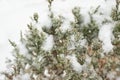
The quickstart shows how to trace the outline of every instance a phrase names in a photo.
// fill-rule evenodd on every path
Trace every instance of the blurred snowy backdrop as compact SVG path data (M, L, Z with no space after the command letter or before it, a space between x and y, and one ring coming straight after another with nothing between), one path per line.
M20 36L19 35L21 29L24 33L26 28L26 26L31 20L30 21L30 16L32 16L34 12L36 12L38 13L40 18L39 19L40 25L49 25L50 23L48 17L48 4L46 0L0 0L0 55L0 71L5 69L5 61L6 57L11 58L12 58L12 53L11 55L12 48L7 40L10 39L18 43L19 41ZM94 16L94 20L95 18L97 22L100 26L99 38L103 41L103 45L104 50L108 52L109 51L111 50L113 46L111 45L112 33L112 29L114 25L114 23L113 23L102 25L101 22L105 19L111 20L110 15L112 7L115 5L115 0L54 0L52 7L52 11L56 14L54 15L60 15L64 16L66 20L65 27L69 26L68 23L68 22L73 20L74 18L71 12L72 9L76 6L80 6L81 10L81 14L85 17L85 23L89 22L89 17L88 12L96 9L96 7L100 6L99 9L99 13L101 13L104 15L96 14ZM0 78L1 80L1 76Z

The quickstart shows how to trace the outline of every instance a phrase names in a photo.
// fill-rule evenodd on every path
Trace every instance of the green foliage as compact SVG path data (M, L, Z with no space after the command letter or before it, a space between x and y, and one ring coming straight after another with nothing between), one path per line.
M51 27L49 28L51 29L49 29L45 27L43 27L43 31L49 34L54 35L56 34L56 30L60 27L61 27L62 22L61 18L52 18L51 21L53 23Z
M44 40L45 40L45 35L38 30L37 28L33 27L33 25L32 24L28 24L28 30L29 28L28 34L24 35L26 36L25 43L27 45L25 45L28 50L30 54L33 54L33 52L37 54L43 53L40 51L42 51L41 48L42 45Z
M115 21L116 21L120 20L120 13L119 9L120 1L118 0L116 0L116 4L115 8L113 8L111 15L112 19Z
M34 19L37 23L38 21L38 19L39 17L37 13L34 13Z
M118 10L115 12L119 14L116 14L116 15L118 19L117 18L116 23L113 29L113 34L115 38L112 42L113 46L114 44L113 52L114 50L114 54L120 55L120 23L119 18L120 14L119 9L120 1L118 0L116 0L116 9ZM114 11L114 10L113 9L113 11ZM112 13L113 13L113 12L112 11Z
M89 46L91 44L93 39L96 38L98 38L99 29L97 24L96 23L93 19L91 13L90 15L90 19L91 19L90 23L87 24L87 25L82 28L82 32L85 39L87 40Z
M120 38L120 22L117 22L114 29L113 30L113 34L115 37L116 38Z
M118 22L115 26L113 30L113 34L115 38L112 42L112 43L114 46L113 51L114 49L114 53L120 55L120 31L119 20Z
M73 14L75 19L75 23L79 25L74 26L77 27L82 23L82 19L80 18L82 18L80 14L80 8L79 7L75 7L72 11Z
M61 29L63 23L64 23L63 17L59 16L60 17L55 17L51 9L52 4L53 0L48 0L50 13L49 17L51 21L51 25L48 27L39 27L43 29L41 31L31 23L27 25L28 27L27 31L23 36L22 31L20 35L21 37L20 41L25 48L26 52L22 52L18 45L14 42L10 40L9 39L10 44L14 47L13 52L14 60L10 60L10 64L9 62L7 63L12 65L13 66L9 66L14 70L10 73L6 71L2 73L5 75L6 80L13 80L19 76L26 74L29 74L30 79L33 80L109 80L109 77L107 76L109 72L116 72L115 76L120 76L120 72L119 68L120 62L120 41L119 36L120 30L118 18L118 11L117 13L119 3L117 1L116 8L117 9L115 15L112 11L112 17L116 22L116 24L113 30L113 35L114 33L115 39L111 42L114 46L113 50L109 54L105 54L104 50L102 48L102 42L98 39L99 27L95 20L93 19L93 15L97 12L100 6L97 7L93 13L94 14L89 13L90 17L90 22L87 24L83 24L84 19L80 13L80 9L79 7L75 7L72 11L72 13L74 16L75 21L71 22L70 21L71 25L70 28L72 29L67 30L63 33ZM51 50L47 51L43 49L43 46L47 37L49 35L53 36L53 46ZM81 66L82 66L82 70L80 71L76 71L73 64L75 60L80 67ZM37 25L39 21L38 19L39 17L37 13L35 13L32 18L33 22L36 22ZM72 56L75 55L75 59L72 60L67 57ZM86 43L82 45L81 46L82 41ZM47 75L45 74L46 70L48 72Z

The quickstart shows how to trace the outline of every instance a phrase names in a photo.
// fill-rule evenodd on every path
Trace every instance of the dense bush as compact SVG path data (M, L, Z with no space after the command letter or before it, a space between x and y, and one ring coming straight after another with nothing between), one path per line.
M80 9L79 7L75 7L71 12L73 13L75 21L71 22L70 23L71 27L64 32L63 32L61 28L63 23L64 23L64 17L60 16L55 18L54 14L51 9L52 3L53 0L48 0L49 6L48 5L49 9L50 12L49 17L51 21L51 26L47 27L38 26L42 28L42 31L41 31L31 23L26 26L28 26L28 30L27 31L24 35L21 33L21 39L20 39L23 46L25 47L26 53L20 53L23 51L20 51L19 46L14 42L10 40L9 41L14 48L13 51L14 60L8 60L8 63L10 67L11 71L6 71L1 73L5 75L5 80L116 80L116 77L120 76L120 29L119 12L118 10L119 2L120 1L116 0L116 6L113 10L111 14L112 19L116 22L116 24L113 30L114 40L113 39L112 43L114 46L113 50L111 51L107 54L104 51L102 47L102 41L99 40L98 35L99 31L99 27L100 27L93 18L93 14L97 13L99 7L93 12L95 13L89 13L90 19L89 23L85 24L83 24L84 18L80 13ZM44 49L45 43L48 36L51 36L52 47L50 50L48 50ZM39 14L35 13L32 18L33 22L35 22L35 24L39 24L38 23ZM112 77L107 74L111 74L115 76ZM102 24L106 24L110 21L107 21ZM80 44L84 42L84 45ZM49 44L45 44L47 45L49 46Z

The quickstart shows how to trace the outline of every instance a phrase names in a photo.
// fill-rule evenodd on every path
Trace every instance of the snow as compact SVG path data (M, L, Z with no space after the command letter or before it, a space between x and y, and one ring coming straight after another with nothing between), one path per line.
M82 71L82 65L80 64L79 63L77 60L76 56L73 54L74 55L69 55L68 54L67 59L69 59L72 65L73 69L74 70L79 73Z
M30 21L30 16L32 16L34 12L38 12L39 16L39 25L41 26L48 25L46 26L50 25L49 19L47 15L49 14L47 6L48 6L48 4L46 1L46 0L8 0L0 0L0 38L0 50L2 55L0 57L1 64L0 69L0 71L5 69L5 61L6 57L12 58L11 52L12 48L7 40L10 39L16 42L19 42L19 37L20 30L22 30L24 34L26 27L27 29L26 24L28 24L31 20ZM84 23L88 23L89 21L89 17L88 13L91 9L94 10L97 6L101 5L99 9L103 14L102 16L98 15L100 14L94 15L94 17L100 25L100 30L99 37L103 42L103 49L107 52L109 52L112 48L113 47L111 44L112 34L112 30L113 24L106 24L102 25L101 22L105 18L111 20L110 17L107 17L110 15L111 9L115 4L115 0L55 0L52 5L52 10L55 14L56 16L61 15L65 18L67 22L63 25L63 29L67 28L65 26L69 25L68 21L74 21L74 18L71 12L71 11L75 6L79 6L81 10L80 14L81 13L84 19ZM81 71L81 65L77 63L75 56L69 56L74 60L72 62L75 70L77 71ZM48 50L53 47L51 45L52 39L50 42L49 39L53 37L51 36L49 36L47 40L49 45L47 49ZM74 61L76 62L73 62Z
M16 77L13 77L13 80L32 80L30 78L30 74L26 73L26 74L17 75Z
M91 56L90 58L87 54L86 57L85 61L89 64L90 64L91 60Z
M53 40L53 36L52 35L48 35L46 41L45 39L45 43L43 45L43 49L47 51L51 50L53 47L53 42L54 44Z
M48 72L48 71L47 67L44 72L44 74L46 77L50 77L51 76Z
M117 77L116 80L120 80L120 77Z
M108 72L107 77L111 80L113 80L115 78L115 74L117 73L113 72ZM117 78L117 80L118 80L118 79Z
M113 37L112 33L112 29L114 25L114 22L113 24L109 23L108 23L104 25L103 25L100 30L99 35L100 40L104 41L103 42L103 50L104 48L105 52L110 52L108 51L112 50L113 46L111 43L112 37Z

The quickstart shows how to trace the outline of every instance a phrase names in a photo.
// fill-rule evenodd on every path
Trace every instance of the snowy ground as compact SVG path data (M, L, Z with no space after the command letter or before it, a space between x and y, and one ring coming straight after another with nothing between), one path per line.
M30 22L30 16L32 16L34 12L38 12L40 16L40 21L41 25L44 24L49 24L49 22L47 18L48 12L47 4L46 0L0 0L0 53L1 51L0 60L0 71L5 69L5 61L6 57L12 58L11 53L10 53L12 49L8 41L8 39L14 40L14 41L18 42L19 40L19 34L20 30L24 31L26 28L26 24ZM101 25L100 21L101 21L105 18L110 19L110 17L109 16L112 8L115 4L115 0L54 0L53 6L52 8L56 15L58 15L60 14L65 17L68 21L72 21L73 20L73 16L71 13L71 9L75 7L76 6L80 6L81 8L81 13L85 18L85 20L86 24L89 20L88 11L93 10L98 6L100 5L102 6L98 9L105 15L101 16L97 15L93 16L99 21L97 21L101 27L100 30L100 36L99 36L101 40L103 40L104 45L103 48L107 51L109 51L112 47L110 40L111 42L112 33L111 35L111 30L113 26L113 24L111 24Z

